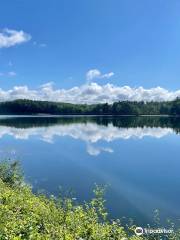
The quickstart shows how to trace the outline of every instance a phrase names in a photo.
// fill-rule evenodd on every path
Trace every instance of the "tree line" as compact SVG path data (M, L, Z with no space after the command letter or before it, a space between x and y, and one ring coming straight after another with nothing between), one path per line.
M179 117L150 116L152 117L146 116L142 117L138 116L128 116L124 117L110 116L67 116L61 117L53 116L41 117L32 116L30 117L15 117L0 118L0 126L19 128L24 129L29 128L44 127L48 127L60 125L64 126L74 124L84 124L91 123L104 126L108 126L110 124L118 128L142 128L147 127L152 128L156 127L163 128L172 128L175 133L180 134L180 124Z
M143 115L180 115L180 98L173 101L157 102L146 102L126 101L116 102L112 104L105 103L103 104L90 104L92 105L84 104L76 104L56 102L43 101L39 101L23 99L18 100L10 101L0 103L0 114L22 114L20 115L27 114L41 114L64 115L136 115L134 116Z

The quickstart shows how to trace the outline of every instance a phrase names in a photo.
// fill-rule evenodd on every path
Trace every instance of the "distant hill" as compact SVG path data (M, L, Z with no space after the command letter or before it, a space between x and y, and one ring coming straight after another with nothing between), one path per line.
M65 115L180 115L180 98L173 101L161 102L132 102L128 101L116 102L112 104L104 103L106 104L95 104L91 105L83 104L76 104L55 102L41 101L37 101L22 99L10 101L0 103L0 114L9 114L16 115L14 114L20 115L27 114L25 115L40 114Z

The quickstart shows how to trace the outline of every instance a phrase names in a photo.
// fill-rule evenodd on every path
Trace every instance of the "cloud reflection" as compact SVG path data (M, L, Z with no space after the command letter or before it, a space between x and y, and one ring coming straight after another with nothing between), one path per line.
M87 147L87 152L91 155L96 156L103 152L113 153L113 149L107 147L99 146L95 146L101 141L105 141L103 142L109 143L113 141L122 139L126 140L131 139L141 139L145 137L161 138L169 134L173 134L173 129L169 128L153 127L154 128L149 127L145 127L141 128L142 127L132 128L120 128L116 127L109 123L107 126L100 125L93 123L73 123L75 124L63 125L59 125L44 127L20 128L10 127L4 126L0 126L0 139L7 135L14 137L16 139L27 140L31 137L34 137L40 140L44 141L48 143L53 143L56 137L63 137L65 136L80 140L85 142Z

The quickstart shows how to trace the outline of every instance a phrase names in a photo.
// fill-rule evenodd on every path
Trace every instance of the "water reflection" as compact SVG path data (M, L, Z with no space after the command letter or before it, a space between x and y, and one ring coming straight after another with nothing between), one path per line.
M111 142L120 139L125 139L123 140L134 138L141 139L147 137L161 138L169 134L171 134L175 131L178 132L177 124L173 130L173 125L176 119L168 118L152 118L150 119L145 117L143 118L112 118L108 117L104 118L92 117L87 118L83 117L63 117L59 118L55 117L18 117L13 118L12 117L0 119L0 139L6 135L12 136L16 139L26 140L32 137L35 137L40 140L44 141L48 143L53 143L57 137L62 137L66 136L83 141L86 143L87 152L91 155L97 156L102 152L113 153L114 150L110 147L96 146L93 144L103 141L107 142Z
M51 194L58 194L59 186L63 186L66 189L73 189L76 193L77 201L84 201L91 197L90 193L95 184L109 184L107 196L107 204L112 217L116 217L127 216L139 220L140 223L150 223L153 210L158 208L163 213L164 217L169 217L176 221L180 214L180 209L179 205L180 193L179 187L180 177L179 172L180 140L179 142L180 123L179 118L157 117L92 117L0 117L0 156L9 156L13 158L20 159L25 175L25 179L32 184L34 191L42 189Z

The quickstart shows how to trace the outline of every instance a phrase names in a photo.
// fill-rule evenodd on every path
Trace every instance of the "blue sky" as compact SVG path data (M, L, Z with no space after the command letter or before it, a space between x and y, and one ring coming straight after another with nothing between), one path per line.
M54 82L55 88L62 89L70 89L75 86L81 86L87 82L86 75L89 70L95 69L101 72L101 74L91 79L99 85L104 85L108 83L121 87L126 85L132 87L154 88L158 86L173 91L180 89L180 0L151 0L147 1L141 0L53 0L33 0L29 1L23 0L1 0L0 31L3 35L9 34L4 29L14 30L18 32L22 30L24 34L28 34L29 38L24 42L15 44L12 46L0 46L0 87L5 91L11 89L15 86L27 86L32 89L38 88L41 85L50 82ZM107 73L113 73L108 78Z

